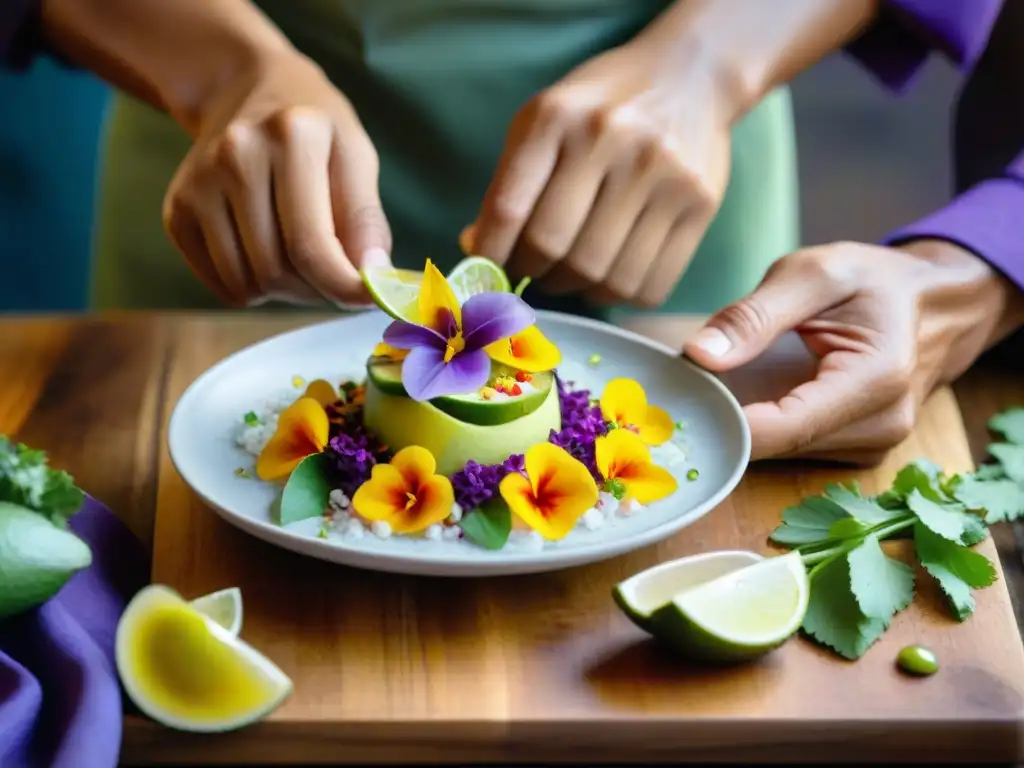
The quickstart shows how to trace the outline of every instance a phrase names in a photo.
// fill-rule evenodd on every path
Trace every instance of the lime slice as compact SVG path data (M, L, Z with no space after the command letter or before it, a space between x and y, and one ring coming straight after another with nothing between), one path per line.
M637 626L646 631L651 631L650 617L656 610L671 602L674 597L681 592L758 562L764 558L754 552L742 551L719 551L696 555L662 563L639 573L616 585L613 590L613 598L620 608Z
M171 589L160 585L150 585L138 592L128 605L118 624L115 645L116 666L126 692L141 711L166 726L186 731L215 732L234 730L262 719L279 706L293 690L292 681L270 660L196 609Z
M417 301L423 278L423 271L408 270L391 267L365 269L361 271L363 281L378 307L394 318L413 323L417 322Z
M241 590L237 587L231 587L195 599L190 603L194 608L227 630L231 634L236 636L241 632L243 613Z
M492 261L482 256L470 256L459 262L448 276L447 280L460 304L465 302L471 296L485 292L511 292L511 287L508 277L503 269Z
M807 609L809 596L809 580L799 553L795 552L781 556L768 558L679 593L669 602L651 613L651 634L687 657L713 662L735 662L753 659L778 647L799 629Z

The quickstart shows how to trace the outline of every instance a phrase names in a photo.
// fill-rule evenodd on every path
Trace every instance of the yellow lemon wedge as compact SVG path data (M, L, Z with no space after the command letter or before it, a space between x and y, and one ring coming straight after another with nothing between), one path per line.
M143 589L130 601L118 624L115 643L116 665L122 682L130 698L146 715L169 727L184 731L215 732L234 730L262 719L279 706L293 690L292 681L271 661L166 586L152 585Z

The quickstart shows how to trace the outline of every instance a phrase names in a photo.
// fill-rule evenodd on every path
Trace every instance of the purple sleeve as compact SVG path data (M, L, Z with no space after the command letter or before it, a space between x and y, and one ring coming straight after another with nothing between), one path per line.
M1003 176L982 181L938 211L887 236L883 242L889 246L917 239L944 239L973 252L999 270L1018 287L1024 290L1024 152L1007 169Z
M38 26L40 7L43 0L0 0L0 67L20 69L28 63L39 49Z
M983 51L1003 4L1003 0L886 0L879 19L860 37L847 47L847 52L859 60L887 87L898 92L904 90L934 50L942 51L963 71L971 70Z

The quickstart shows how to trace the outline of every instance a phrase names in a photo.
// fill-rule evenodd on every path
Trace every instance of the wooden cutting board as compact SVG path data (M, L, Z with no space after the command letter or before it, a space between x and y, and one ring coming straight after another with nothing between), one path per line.
M153 578L192 596L237 584L246 598L243 637L274 659L295 681L294 696L265 722L231 734L205 737L178 733L133 716L126 719L123 758L127 764L390 763L732 761L770 762L921 761L1015 762L1024 758L1024 653L1003 582L978 593L976 615L962 625L950 619L929 579L919 578L915 604L896 617L888 634L857 663L846 662L799 638L753 665L718 670L687 665L662 653L617 612L609 593L616 581L661 561L713 549L748 548L768 553L766 538L784 508L833 481L856 479L869 491L887 487L900 465L924 455L951 471L970 469L971 462L958 409L949 390L941 390L926 404L916 433L877 470L855 472L793 464L753 468L730 498L705 518L662 544L596 565L551 574L478 580L440 580L363 572L306 559L260 542L225 524L184 485L168 458L164 437L167 419L181 393L197 375L232 351L310 319L282 316L259 319L220 316L114 320L80 327L61 321L25 329L21 343L5 335L0 360L23 386L0 386L0 428L46 448L91 491L127 517L143 537L155 494ZM732 380L744 398L803 375L802 361L782 349L761 367ZM928 679L906 679L893 666L897 650L911 642L929 645L943 663L940 673ZM996 561L990 540L979 549Z

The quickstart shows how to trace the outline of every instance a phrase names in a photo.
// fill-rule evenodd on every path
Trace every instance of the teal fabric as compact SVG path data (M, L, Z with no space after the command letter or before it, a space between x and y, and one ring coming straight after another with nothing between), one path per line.
M25 75L0 75L0 103L3 115L0 125L0 311L77 311L87 306L94 210L97 149L109 90L91 76L66 70L42 59Z
M428 255L444 269L459 259L458 234L473 218L493 172L512 116L530 97L591 57L631 38L667 5L667 0L408 0L384 3L373 0L264 0L260 5L300 49L317 61L354 105L381 156L381 193L394 236L394 260L400 266L420 267ZM216 299L195 280L162 232L160 214L162 197L189 145L188 138L168 118L123 96L113 111L108 141L94 298L101 307L217 307ZM797 200L792 118L788 92L780 89L736 127L732 178L725 205L666 311L706 312L740 296L757 282L770 262L797 244ZM578 305L562 303L562 308L583 311Z

